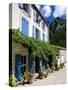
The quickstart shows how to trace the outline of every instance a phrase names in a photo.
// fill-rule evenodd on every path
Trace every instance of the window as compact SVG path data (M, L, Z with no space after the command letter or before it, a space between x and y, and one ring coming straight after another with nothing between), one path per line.
M27 4L23 4L23 11L24 9L27 13L28 12L28 8L29 9Z
M45 34L43 32L43 40L45 40Z
M20 9L23 9L23 5L24 4L20 3L18 5Z
M43 21L43 30L45 30L45 23Z
M40 20L38 19L36 19L37 24L40 26Z
M43 30L43 21L41 21L41 27Z
M36 23L36 12L33 8L33 19Z
M32 37L35 38L36 36L36 31L34 26L31 28L33 28L32 31Z
M36 21L39 26L40 26L41 17L40 17L38 13L36 13Z
M30 16L30 5L26 4L23 4L19 3L19 8L22 9Z
M23 75L26 70L26 56L25 55L23 56L19 55L21 54L16 54L15 57L15 75L18 80L22 80L21 79Z
M22 33L26 36L28 36L28 28L29 24L27 20L23 17L22 18Z
M26 4L23 4L23 9L27 14L28 12L29 17L30 15L30 5Z
M45 23L42 19L41 23L41 27L43 30L44 32L45 28Z
M40 32L37 28L36 31L36 39L40 39Z

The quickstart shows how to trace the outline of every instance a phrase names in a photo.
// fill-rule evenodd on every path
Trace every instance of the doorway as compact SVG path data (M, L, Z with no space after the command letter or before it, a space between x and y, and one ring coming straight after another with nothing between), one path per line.
M16 54L15 57L15 75L18 81L20 81L21 80L23 75L24 75L24 73L26 70L26 56L25 55L23 56L19 55L21 54Z
M38 73L40 70L40 61L38 57L35 57L35 73Z
M53 59L52 55L49 55L48 58L48 62L50 69L52 67L52 63Z

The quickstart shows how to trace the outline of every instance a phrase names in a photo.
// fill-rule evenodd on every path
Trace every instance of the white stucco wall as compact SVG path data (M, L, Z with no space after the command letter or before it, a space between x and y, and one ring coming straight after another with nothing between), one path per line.
M19 28L20 26L20 9L18 8L18 4L12 4L12 28L15 29Z

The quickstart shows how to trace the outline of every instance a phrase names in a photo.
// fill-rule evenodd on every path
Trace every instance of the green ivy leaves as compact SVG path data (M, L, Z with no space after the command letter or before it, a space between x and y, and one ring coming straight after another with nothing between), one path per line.
M52 45L47 42L47 43L43 41L39 40L29 37L24 36L22 32L20 32L18 28L18 30L13 30L15 29L9 31L11 32L8 33L12 32L12 43L16 43L13 45L18 46L17 44L21 44L28 48L29 52L30 54L31 52L34 56L43 57L46 61L48 57L48 55L52 54L54 57L56 55L57 51L55 47L53 46L55 45Z

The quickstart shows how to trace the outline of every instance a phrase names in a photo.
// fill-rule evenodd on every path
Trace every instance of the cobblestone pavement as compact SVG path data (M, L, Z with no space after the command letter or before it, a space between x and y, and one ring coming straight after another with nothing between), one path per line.
M52 85L61 84L65 84L66 82L66 68L65 67L63 68L58 71L54 71L53 73L49 73L48 77L41 80L38 79L31 84L26 84L23 86L34 86L47 85Z

